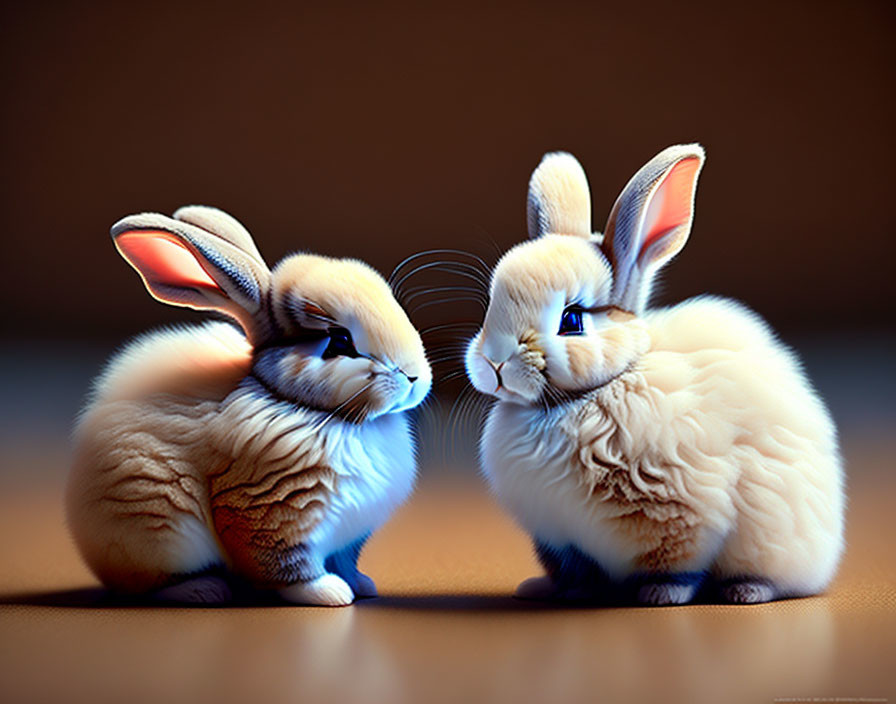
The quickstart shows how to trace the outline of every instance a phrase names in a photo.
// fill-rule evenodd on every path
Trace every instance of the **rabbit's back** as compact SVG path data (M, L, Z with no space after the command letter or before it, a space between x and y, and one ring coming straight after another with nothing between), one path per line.
M125 399L138 400L161 394L168 394L192 398L222 400L251 369L251 348L244 334L233 325L223 321L213 321L202 324L173 327L147 333L136 338L111 359L106 368L95 383L91 401L84 413L88 413L100 403Z
M778 340L761 318L737 302L713 297L700 297L671 308L650 313L646 317L652 341L651 350L638 362L637 371L643 376L650 393L663 394L730 425L738 433L732 442L759 447L763 436L777 437L785 435L791 439L784 444L803 445L823 456L837 457L836 428L823 402L810 383L794 353ZM772 455L771 450L764 450L764 454Z
M645 315L651 339L650 349L638 363L636 370L644 375L648 388L657 393L680 394L689 394L692 402L707 413L740 426L742 434L755 435L781 427L811 443L823 453L836 452L836 430L828 411L806 376L799 361L792 351L777 339L765 322L752 311L733 300L704 295L670 308L652 311Z
M591 440L581 437L594 458L629 464L628 499L683 507L677 519L688 525L681 551L709 551L716 540L722 540L721 552L713 562L718 577L756 576L769 579L789 593L811 593L823 587L832 575L842 548L843 512L843 474L833 421L790 350L778 341L759 317L733 300L704 297L646 315L653 345L631 373L599 394ZM646 517L633 519L633 533L649 536ZM666 555L670 546L658 541L655 547Z
M206 474L225 461L208 439L222 400L248 371L250 360L248 344L237 330L225 323L210 324L151 333L136 340L113 359L97 383L92 400L80 418L75 435L74 460L67 493L68 520L76 542L90 568L107 584L126 591L141 591L159 586L169 575L192 572L221 561L220 551L212 533Z

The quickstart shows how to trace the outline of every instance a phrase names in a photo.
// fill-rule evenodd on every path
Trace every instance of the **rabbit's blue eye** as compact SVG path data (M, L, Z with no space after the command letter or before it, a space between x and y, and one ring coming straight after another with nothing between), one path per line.
M565 308L562 314L558 334L563 336L568 335L581 335L584 333L583 320L584 309L576 303Z
M354 346L350 332L346 328L340 327L332 327L328 330L329 342L322 355L323 360L338 356L344 356L354 358L360 356Z

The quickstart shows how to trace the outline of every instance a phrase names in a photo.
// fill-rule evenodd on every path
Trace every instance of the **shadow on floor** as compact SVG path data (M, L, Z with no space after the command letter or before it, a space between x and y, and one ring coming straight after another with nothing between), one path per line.
M166 602L147 596L120 595L100 587L91 587L70 590L0 594L0 608L7 606L26 606L81 609L212 608L301 608L284 601L275 595L258 594L238 597L227 603L186 603L182 604ZM594 608L596 604L524 601L508 595L454 594L428 594L422 595L382 596L357 601L354 606L360 609L385 609L389 610L490 612L501 611L513 612Z
M432 612L510 612L565 611L630 608L659 608L611 600L544 601L524 600L501 594L455 594L387 595L355 601L354 608L362 609ZM0 606L26 606L81 609L216 608L318 608L298 606L285 601L275 594L257 593L240 595L226 603L173 603L146 596L120 595L99 586L68 590L7 594L0 594ZM738 605L722 604L717 600L704 597L695 600L686 606L714 605L718 607L739 608Z

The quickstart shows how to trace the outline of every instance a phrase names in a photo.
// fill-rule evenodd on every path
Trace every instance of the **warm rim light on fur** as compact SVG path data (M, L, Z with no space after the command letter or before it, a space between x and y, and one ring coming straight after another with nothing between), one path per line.
M562 555L580 554L617 584L634 584L634 598L647 603L682 603L693 599L706 572L719 581L721 598L739 602L817 593L828 586L843 548L843 473L834 424L796 359L755 314L736 302L706 296L667 309L647 310L652 278L685 245L691 228L697 179L705 157L700 145L678 145L661 152L631 178L614 205L604 235L591 234L585 174L569 154L547 154L529 182L530 239L507 252L495 269L484 323L467 347L466 368L476 389L497 398L480 441L484 473L500 501L533 536L550 581L521 584L521 595L542 595L601 588L598 584L576 584ZM560 317L569 305L583 311L581 332L559 335Z
M384 279L363 262L296 253L269 270L246 229L229 215L212 208L190 206L169 217L157 214L130 215L111 229L118 250L135 267L152 295L163 302L224 313L243 329L222 321L161 331L140 337L115 357L101 377L77 427L74 462L67 493L67 514L74 538L89 567L111 588L132 592L154 591L179 598L211 598L213 590L186 586L210 569L231 571L259 587L280 588L285 598L303 603L340 605L375 592L374 584L355 567L361 544L411 492L415 471L413 436L403 412L424 400L432 381L422 341Z

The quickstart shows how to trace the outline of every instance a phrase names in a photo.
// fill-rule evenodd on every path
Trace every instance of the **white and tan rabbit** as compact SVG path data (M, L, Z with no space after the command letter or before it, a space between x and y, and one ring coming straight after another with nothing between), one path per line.
M793 355L756 315L735 301L702 296L662 310L646 308L654 274L684 246L691 228L696 181L704 161L704 150L696 144L669 147L647 163L628 183L614 205L604 235L592 234L588 184L580 164L568 153L547 154L530 180L528 207L530 239L507 252L495 268L484 325L466 350L467 372L477 390L496 397L480 441L483 470L498 499L534 538L536 551L549 576L523 581L517 595L534 598L613 595L649 604L689 603L701 589L727 602L750 603L820 592L833 577L843 546L843 473L834 424Z
M269 271L245 227L230 216L213 208L193 206L180 209L170 218L156 213L126 217L111 228L115 245L158 301L224 313L238 322L243 332L224 320L151 333L133 342L110 362L77 426L74 464L67 493L68 519L76 542L89 567L110 588L180 601L215 601L229 598L228 573L259 588L275 589L290 602L341 606L376 592L372 581L356 569L357 557L365 540L410 493L415 475L414 442L404 411L418 405L430 390L431 373L420 338L381 275L359 261L302 254L290 255Z

